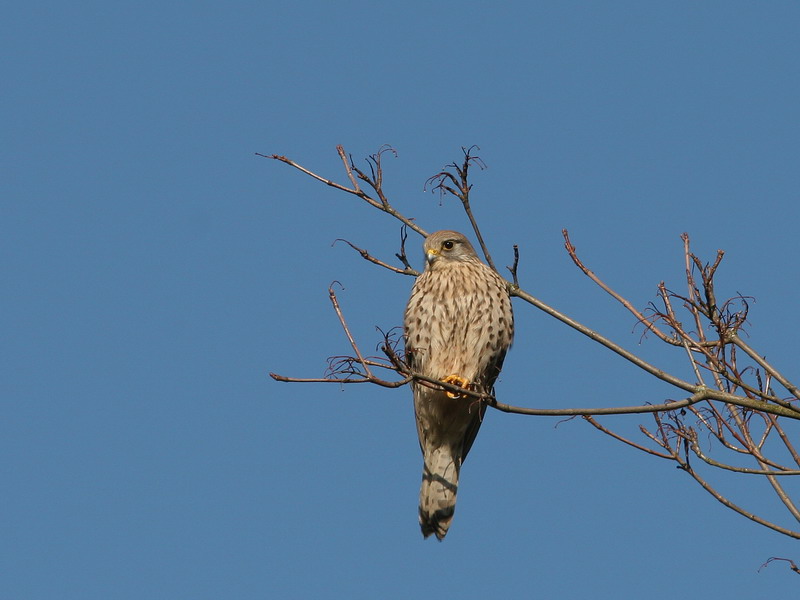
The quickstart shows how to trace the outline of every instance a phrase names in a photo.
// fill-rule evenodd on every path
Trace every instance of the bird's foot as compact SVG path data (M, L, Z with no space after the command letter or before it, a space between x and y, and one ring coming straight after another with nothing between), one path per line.
M470 382L465 378L458 375L453 374L446 377L441 380L444 383L455 385L464 389L470 389ZM459 398L464 398L467 396L451 391L446 391L447 396L454 399Z

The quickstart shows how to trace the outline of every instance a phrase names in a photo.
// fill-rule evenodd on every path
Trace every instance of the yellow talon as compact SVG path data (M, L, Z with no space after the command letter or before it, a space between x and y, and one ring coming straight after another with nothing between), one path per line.
M446 377L441 380L444 383L452 384L465 389L468 389L471 383L466 379L458 375L453 374ZM459 398L464 398L465 395L450 391L446 391L447 396L454 399Z

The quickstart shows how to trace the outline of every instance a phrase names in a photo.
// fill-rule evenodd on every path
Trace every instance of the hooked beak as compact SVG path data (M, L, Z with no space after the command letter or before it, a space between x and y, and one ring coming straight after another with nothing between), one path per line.
M425 257L428 264L430 265L435 261L439 254L438 250L432 249L428 249L426 253Z

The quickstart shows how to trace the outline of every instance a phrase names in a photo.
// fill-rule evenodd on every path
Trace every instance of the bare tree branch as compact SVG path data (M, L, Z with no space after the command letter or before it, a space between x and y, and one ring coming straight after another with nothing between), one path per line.
M767 528L799 540L798 532L749 511L718 492L698 470L722 470L732 473L765 478L791 518L800 522L800 511L785 485L786 478L800 475L800 454L794 446L800 412L800 389L739 336L747 324L750 298L737 294L724 301L718 301L715 278L725 254L719 249L712 263L705 263L692 253L688 233L682 235L686 296L670 291L662 280L656 287L663 309L650 302L645 312L637 309L633 303L607 285L579 257L567 230L562 230L566 249L574 264L596 285L609 294L670 349L681 348L696 379L689 382L652 364L589 327L573 319L520 288L518 279L519 249L515 244L509 294L567 325L657 379L681 391L686 398L655 403L643 401L641 405L586 408L527 408L500 403L494 396L414 373L400 348L401 335L391 328L378 345L383 356L365 356L352 335L331 284L328 295L352 350L352 355L329 357L327 370L323 378L292 378L270 372L272 378L282 382L369 383L393 389L414 382L513 414L545 416L581 416L596 430L639 451L671 461L724 506ZM401 221L399 260L404 268L395 267L346 240L342 240L369 262L399 274L419 276L408 260L405 247L409 228L426 237L427 232L393 206L384 190L383 154L396 152L387 145L367 159L368 169L359 169L341 146L336 146L351 187L335 183L283 156L258 154L288 165L324 184L362 199L369 205ZM496 270L472 210L470 199L469 167L473 164L485 169L483 161L472 153L476 147L462 148L464 161L450 164L427 181L434 191L459 198L489 265ZM656 426L652 431L640 424L642 444L597 421L595 415L651 414ZM775 560L786 561L795 572L800 572L793 561L773 556L763 566ZM700 462L690 465L692 455Z
M381 156L385 151L394 151L387 147L380 150L369 158L371 167L373 167L373 176L371 177L355 167L351 162L347 170L348 176L353 184L354 188L348 188L329 179L323 177L300 165L287 157L275 154L267 155L256 152L257 156L278 161L293 167L307 175L338 190L357 196L373 207L394 217L424 237L428 235L426 231L394 209L386 198L382 188L382 177ZM352 172L357 173L358 177L369 184L377 194L380 200L376 200L364 192L352 178ZM341 156L344 152L342 146L337 146Z
M730 341L745 352L762 368L778 381L782 385L796 398L800 399L800 389L792 383L742 340L738 334L731 334Z
M724 497L693 470L684 462L681 466L685 472L689 473L708 493L722 504L741 515L763 526L793 538L800 539L800 533L778 525L760 517L746 510Z
M569 237L568 229L562 229L562 234L565 241L565 247L570 257L578 268L601 288L623 305L630 312L635 316L638 322L642 323L651 331L664 341L673 345L680 345L680 342L674 338L667 335L659 329L643 315L627 300L608 286L592 271L587 267L584 264L577 255L576 249Z

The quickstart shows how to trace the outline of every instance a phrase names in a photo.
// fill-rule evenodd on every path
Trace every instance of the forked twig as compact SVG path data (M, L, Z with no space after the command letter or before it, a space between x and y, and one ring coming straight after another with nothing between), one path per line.
M382 188L382 173L381 156L388 149L381 149L378 153L369 157L372 175L368 176L351 163L347 169L348 176L354 188L349 188L317 174L284 156L276 154L268 155L260 153L255 153L257 156L274 160L284 163L329 186L344 192L357 196L373 207L394 217L424 237L428 235L426 231L420 227L412 220L399 213L388 201ZM374 190L378 196L379 200L374 199L361 189L352 177L353 171ZM339 145L337 150L341 156L344 151Z
M373 256L366 250L359 247L345 239L339 238L333 241L335 243L340 241L345 243L360 254L365 260L391 271L403 275L418 276L420 273L406 264L405 268L401 269L390 265ZM399 253L397 256L400 257Z
M763 568L767 566L772 562L776 561L780 561L787 562L790 569L796 573L800 574L800 569L795 562L789 559L780 557L771 557L760 566L758 570L760 572Z
M469 167L473 163L483 170L487 166L480 157L472 154L473 149L480 150L478 146L474 145L468 148L462 147L464 159L460 166L456 161L448 165L441 171L427 180L425 188L432 183L431 191L438 191L442 196L448 193L456 197L460 200L488 264L493 270L497 270L491 257L471 208L469 195L472 186L468 180ZM458 179L450 171L446 169L455 169Z

